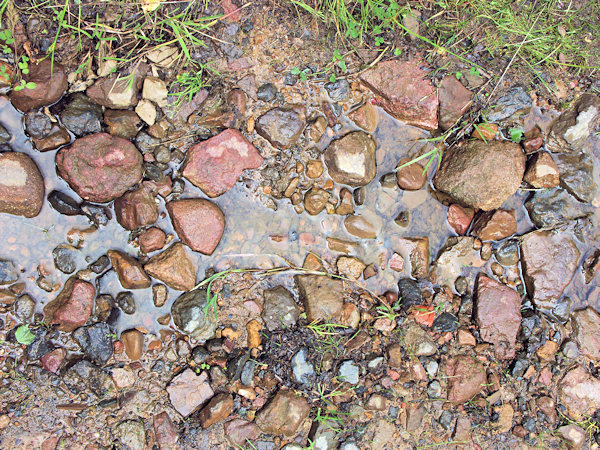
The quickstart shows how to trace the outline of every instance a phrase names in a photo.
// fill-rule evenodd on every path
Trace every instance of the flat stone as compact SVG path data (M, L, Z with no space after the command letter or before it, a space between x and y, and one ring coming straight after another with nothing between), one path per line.
M481 258L480 252L474 248L476 238L459 236L460 237L451 237L447 240L438 257L434 262L430 274L430 278L432 282L440 284L442 286L454 286L455 281L461 274L464 267L481 267L486 263Z
M238 130L228 129L213 137L194 145L188 150L183 168L182 175L210 197L216 197L228 191L235 185L243 170L250 169L255 169L261 166L264 160L257 150Z
M30 157L23 153L11 152L0 153L0 213L5 213L22 216L30 218L38 215L44 202L45 188L43 178L36 164Z
M261 431L255 423L239 418L235 418L225 423L223 427L226 439L235 447L242 447L249 442L253 442L260 437Z
M369 183L376 175L376 160L375 156L376 148L376 143L370 135L361 131L356 131L347 134L341 138L332 142L324 152L324 160L330 176L335 182L348 185L354 187L363 186Z
M147 275L139 261L132 257L118 250L109 250L107 254L123 288L128 289L144 289L150 287L151 283L151 279Z
M198 418L203 428L206 429L215 424L221 422L229 416L233 409L234 403L233 396L230 394L221 393L214 396L204 408L199 412Z
M151 276L161 281L171 288L182 291L189 291L193 289L196 283L196 266L186 251L182 243L177 242L161 253L152 257L144 267L145 271Z
M348 254L352 252L360 246L357 242L344 240L339 238L327 237L326 239L327 243L327 247L332 251L341 253Z
M271 434L282 434L286 436L293 436L304 421L308 416L310 409L307 399L297 395L292 391L280 389L268 405L258 412L256 419L256 423L263 432Z
M94 286L90 283L74 278L69 278L58 296L44 307L44 318L47 323L58 325L57 329L61 331L70 332L83 325L91 315L94 303L95 293Z
M561 403L566 408L566 412L568 416L576 421L580 421L587 417L592 416L597 409L600 402L600 381L587 372L583 366L577 366L566 374L561 380L558 386L558 396Z
M377 237L378 231L377 227L364 217L360 215L348 215L344 221L344 225L347 231L351 234L357 237L364 239L374 239Z
M591 306L585 309L576 311L572 314L572 322L576 340L580 351L587 357L595 361L600 360L600 315Z
M517 224L514 210L497 210L484 213L478 216L472 226L471 233L483 241L487 241L491 240L498 241L513 235L517 232Z
M16 108L25 113L41 107L50 105L58 101L67 89L68 85L65 67L55 61L53 65L50 59L44 59L37 63L32 63L28 64L29 74L23 74L23 79L27 82L32 82L36 84L35 88L31 89L23 89L19 91L13 90L10 96L11 102Z
M477 302L476 315L481 339L494 345L496 357L500 359L512 359L515 355L516 338L521 324L521 300L519 294L511 288L484 275L479 275L477 282Z
M487 143L477 140L463 142L462 146L451 147L444 152L441 164L433 180L434 186L439 190L448 194L458 202L467 206L486 211L500 208L505 201L516 192L520 186L525 170L526 158L520 146L510 142L491 141Z
M364 263L357 258L348 256L340 256L337 261L336 266L337 264L338 273L351 279L356 280L361 276L366 266Z
M563 113L554 123L548 134L546 141L546 148L553 153L558 153L569 152L575 150L580 150L584 143L593 132L600 116L600 99L597 95L583 94L576 102L571 109Z
M299 109L279 108L274 108L261 115L256 121L256 130L259 135L266 139L275 147L282 149L287 149L298 140L305 126L305 113Z
M465 355L460 355L449 360L446 367L446 375L448 378L448 392L447 397L448 401L458 404L460 404L470 400L484 389L487 384L487 378L485 368L482 364L472 357Z
M204 199L190 199L173 200L167 203L166 206L170 216L174 228L182 242L188 246L193 250L208 255L212 254L218 245L222 236L225 226L225 218L221 210L216 204Z
M525 235L521 243L521 260L524 270L524 279L529 293L535 305L539 308L549 311L555 307L564 290L573 277L578 264L580 253L574 242L567 234L548 231L540 231Z
M135 106L138 102L138 95L148 68L147 64L141 64L134 73L133 80L130 76L120 78L114 77L102 77L97 79L92 86L88 87L86 91L87 96L95 102L109 109L128 109Z
M204 371L200 375L196 375L194 371L188 368L180 374L173 378L166 388L172 405L183 417L187 417L197 410L215 395L208 381L208 373Z
M525 181L535 188L552 188L558 186L560 182L560 177L558 167L550 154L546 152L539 152L532 156L532 157L528 164L527 170L524 177L524 181Z
M472 92L465 88L461 82L454 75L446 75L443 79L438 90L439 108L439 125L442 130L446 130L452 127L463 115L467 111L471 105Z
M106 133L97 133L77 139L69 146L59 150L56 156L57 172L82 198L89 201L102 203L111 201L121 196L142 179L142 156L132 143L122 138L112 136Z
M381 62L361 75L361 81L376 95L377 101L387 112L398 119L415 126L429 130L435 130L438 126L437 112L438 108L438 100L436 91L430 80L426 78L427 73L421 68L427 65L419 60L402 61L395 59Z
M594 209L590 204L580 202L565 190L559 187L553 189L536 191L533 196L526 201L525 206L532 221L538 228L553 228L575 220L587 217L592 214Z
M341 313L343 306L343 284L341 280L337 280L323 275L297 275L294 277L298 287L300 297L304 303L307 319L310 323L316 320L330 320L336 317Z

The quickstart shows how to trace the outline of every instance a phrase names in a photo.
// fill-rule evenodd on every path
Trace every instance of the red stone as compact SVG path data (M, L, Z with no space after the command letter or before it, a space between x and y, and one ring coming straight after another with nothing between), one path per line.
M67 79L65 69L62 65L56 62L52 63L49 59L44 59L36 64L34 63L29 65L29 73L23 75L24 80L28 82L34 82L37 86L33 89L23 89L19 91L13 90L11 94L11 101L14 106L23 112L28 112L35 109L52 104L59 100L68 87Z
M451 128L462 116L468 109L472 103L471 99L472 93L462 85L462 84L455 76L449 75L444 77L438 91L439 105L439 126L444 130Z
M142 252L147 254L148 253L159 250L163 248L165 244L166 235L160 228L153 227L146 230L138 236L138 241L139 245Z
M132 230L155 223L158 219L158 207L152 194L148 187L143 186L135 190L126 193L114 202L114 208L117 221L124 228L128 230Z
M450 204L448 211L448 217L447 219L449 224L454 230L458 235L464 235L468 229L471 222L474 216L474 210L471 208L463 207L457 204Z
M57 374L63 361L66 356L66 350L63 348L58 348L41 357L40 360L44 369L49 371Z
M0 153L0 213L6 213L24 216L30 218L38 215L44 202L45 188L43 178L36 164L30 157L23 153L11 152Z
M216 197L228 191L235 185L243 170L259 168L262 164L263 159L256 149L237 129L227 129L216 136L195 145L188 150L182 174L210 197Z
M57 324L60 331L70 332L83 325L91 315L93 307L95 295L95 290L92 284L76 278L70 278L65 284L63 289L58 296L44 307L44 311L45 321L53 325Z
M509 237L516 233L517 229L517 224L514 210L509 211L505 210L498 210L481 214L475 221L472 228L472 234L483 241L496 240L500 240Z
M225 218L221 210L216 204L204 199L182 199L169 202L166 206L171 218L174 228L182 242L187 245L193 250L208 255L213 253L221 239L225 226Z
M153 426L157 443L161 449L168 449L175 448L178 438L178 433L176 428L167 412L164 411L154 416L153 421Z
M404 61L396 60L389 60L381 63L363 73L361 77L362 82L376 94L378 103L391 115L411 125L430 130L435 130L438 126L437 112L438 108L437 92L429 80L424 77L428 74L421 67L427 65L419 60Z
M150 287L151 283L150 277L146 274L138 260L120 251L114 250L109 250L107 254L123 288L128 289L144 289Z

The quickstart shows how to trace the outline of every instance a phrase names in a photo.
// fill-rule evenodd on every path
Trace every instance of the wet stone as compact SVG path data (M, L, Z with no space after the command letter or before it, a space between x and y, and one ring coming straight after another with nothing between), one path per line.
M19 279L19 272L16 266L12 261L5 259L0 259L0 285L11 284L15 282Z
M396 240L395 247L406 262L406 261L410 262L410 267L411 275L415 278L423 278L427 276L429 265L429 241L427 237L415 237L413 238L400 238Z
M448 377L448 390L447 397L448 401L459 404L469 400L482 391L487 383L487 378L485 369L483 365L472 357L465 355L461 355L449 360L446 369L446 374Z
M144 348L144 335L139 331L135 329L124 331L121 334L120 339L124 346L125 352L129 359L134 361L139 359L142 356Z
M487 120L490 122L499 122L505 120L514 118L525 115L531 110L532 100L525 90L522 86L516 86L509 89L503 96L496 100L490 113L487 114Z
M340 197L340 203L336 208L335 213L339 215L344 215L353 214L354 212L353 196L351 192L346 188L342 188L339 195Z
M29 295L25 294L17 298L14 304L14 308L13 312L17 320L22 323L30 323L34 313L35 307L35 300Z
M95 290L93 285L87 282L74 278L70 278L65 284L58 296L44 307L44 317L46 322L50 324L58 324L57 330L69 332L85 324L92 312L95 295Z
M412 191L420 189L424 187L427 180L427 175L423 167L418 163L413 163L396 171L396 180L397 184L400 189ZM404 158L399 161L398 168L411 161L408 158Z
M566 412L569 417L577 421L590 416L596 411L600 402L600 381L587 372L583 366L577 366L566 374L560 381L558 387L558 396L562 405L566 407Z
M360 367L353 361L349 360L343 362L340 366L338 373L338 377L341 381L349 383L355 385L359 383Z
M558 153L569 152L573 150L580 150L590 135L591 135L600 115L600 99L597 95L583 94L577 101L572 108L562 114L553 124L546 141L546 146L548 150L554 153Z
M582 264L582 271L584 275L585 284L589 284L600 270L600 249L595 249L587 255Z
M454 75L446 75L443 79L438 91L439 107L439 124L441 129L446 130L452 127L462 116L469 108L472 103L471 99L472 93L467 89L463 85Z
M163 306L167 302L168 294L166 286L162 284L156 284L152 286L153 300L155 307L159 308Z
M349 82L345 79L341 79L334 82L325 83L324 87L328 94L331 100L337 102L342 102L347 100L349 96L350 90L350 86Z
M600 360L600 315L591 307L574 312L572 315L573 327L575 334L575 338L578 344L580 352L592 360L596 361Z
M497 210L484 213L478 216L475 220L472 226L471 233L483 241L496 240L496 241L504 239L516 233L517 229L517 224L514 210L509 211L505 210Z
M115 305L114 300L112 296L108 294L100 294L96 299L94 313L97 320L101 322L104 322L108 320L113 309Z
M29 136L35 139L43 139L49 134L52 127L52 123L49 117L45 114L38 112L32 112L25 115L25 130Z
M130 315L135 313L136 309L136 305L135 300L132 293L124 291L126 292L121 292L117 294L116 301L116 305L126 314Z
M216 204L204 199L183 199L168 202L166 206L170 216L174 228L182 242L188 246L193 250L208 255L213 253L220 241L225 227L225 218L221 210Z
M336 264L339 274L347 277L351 279L356 280L361 276L366 266L364 263L357 258L348 256L340 256L337 261Z
M560 183L569 193L582 202L592 202L597 191L597 187L594 181L594 158L585 151L580 152L555 155L556 161L560 175Z
M538 227L543 228L547 227L552 228L570 221L586 217L592 213L593 209L590 205L578 201L565 190L561 188L555 188L553 189L536 191L532 197L524 203L532 222Z
M549 153L545 152L539 152L532 156L528 164L527 170L524 177L524 181L525 181L535 188L552 188L558 186L560 182L560 176L558 166Z
M46 354L40 358L40 362L41 362L44 369L53 373L58 373L63 362L67 354L66 350L62 348L58 348Z
M227 418L233 409L234 403L233 396L230 394L221 393L214 396L204 408L199 413L198 418L203 428L206 429L213 425L222 421Z
M284 286L277 286L273 288L265 290L263 295L264 299L262 317L268 330L273 331L280 329L284 329L294 326L298 320L299 314L298 308L290 292Z
M140 246L141 251L146 254L159 250L163 248L165 244L166 236L165 232L160 229L156 227L152 227L142 232L138 237L138 242Z
M107 254L123 288L128 289L144 289L150 287L151 283L151 280L143 269L138 260L120 251L114 250L109 250Z
M519 242L516 240L507 240L498 246L494 251L495 256L499 263L504 266L513 266L517 264L519 260Z
M76 394L85 391L90 392L97 397L102 398L106 398L115 391L115 385L110 375L102 370L97 366L83 359L71 367L67 370L63 377L63 381L70 391Z
M55 210L61 214L71 216L84 214L83 213L78 203L78 202L71 197L59 191L52 191L48 196L48 201Z
M304 112L298 110L282 108L274 108L259 117L256 121L256 130L258 134L269 141L274 147L286 149L296 142L300 136L305 126L305 116Z
M404 346L409 354L419 357L422 356L430 356L436 353L437 349L437 346L433 340L426 331L421 328L416 322L411 321L409 324L404 326Z
M376 143L370 135L361 131L355 131L347 134L341 138L332 142L324 152L324 160L330 176L335 182L348 185L354 187L363 186L369 183L376 175L376 161L375 157L376 147Z
M280 389L268 405L258 412L256 419L256 424L263 432L271 434L282 434L286 436L293 436L304 421L308 416L310 409L308 402L305 398L297 395L294 392Z
M256 95L258 100L265 102L270 102L274 100L277 94L277 90L275 86L271 83L266 83L257 88Z
M404 228L408 227L410 218L410 212L408 211L402 211L395 217L394 221L397 225L403 228Z
M183 417L187 417L202 406L206 402L213 397L214 393L208 381L208 373L203 371L200 375L196 375L194 371L188 368L180 374L173 378L166 389L168 393L172 405Z
M458 318L452 314L447 312L445 312L435 317L432 327L439 332L453 332L457 330L458 326Z
M70 131L77 136L82 136L86 134L97 133L101 131L102 109L99 105L93 102L87 97L80 93L75 93L60 114L60 118L63 125Z
M171 419L166 411L160 413L153 416L153 427L156 440L160 448L174 448L178 440L178 433L176 428Z
M137 67L133 78L127 77L102 77L97 79L93 85L87 88L86 93L91 100L109 109L127 109L136 105L138 101L138 93L141 88L147 68L147 64L142 64Z
M35 162L28 156L23 153L10 152L6 153L0 153L0 213L6 213L31 218L38 215L44 202L45 189L43 178Z
M207 297L205 289L197 289L185 293L178 297L171 307L171 314L176 327L185 333L198 340L207 340L214 336L215 331L217 327L217 322L214 314L212 310L205 311Z
M308 385L311 377L315 374L313 366L307 359L307 348L302 348L292 357L291 361L291 365L293 377L295 382Z
M107 127L106 131L111 135L127 139L133 139L138 133L142 125L140 118L134 111L124 110L115 110L107 109L104 114L104 122L106 123Z
M469 227L474 216L474 210L471 208L467 208L457 204L451 204L448 209L448 214L447 219L448 223L452 228L458 235L464 235L467 231Z
M353 121L357 126L370 133L372 133L376 131L378 121L378 117L377 112L375 108L370 102L366 102L366 103L357 109L353 111L348 114L349 119Z
M330 196L329 192L319 188L313 186L304 196L304 207L308 214L313 215L317 215L324 210L328 202Z
M236 418L225 423L223 427L225 436L229 442L238 447L241 447L249 442L255 442L261 434L259 427L254 423L240 418Z
M51 151L70 143L71 141L71 136L67 130L59 124L53 124L47 136L43 139L32 139L34 143L36 149L41 152Z
M401 304L404 309L407 310L411 307L421 305L423 304L423 299L420 288L415 280L408 278L402 278L398 281L399 297L401 300Z
M316 320L330 320L341 313L343 305L343 285L341 280L336 280L323 275L296 275L295 280L299 290L300 297L303 301L308 321L312 322Z
M44 59L37 63L30 63L28 67L29 73L23 75L23 79L27 82L32 82L36 85L34 89L23 89L19 91L13 90L10 97L12 103L16 108L25 113L43 106L47 106L52 104L59 100L68 87L66 72L64 66L56 62L52 63L50 59Z
M105 226L109 223L112 218L112 214L110 209L102 205L99 205L87 202L83 202L81 205L82 212L87 216L94 225L99 226Z
M79 345L84 353L96 364L103 365L109 360L113 353L113 344L111 336L113 332L109 326L105 323L97 323L93 325L79 328L72 333L72 337Z
M57 269L66 274L72 274L76 269L76 250L69 246L61 245L52 250L52 255L54 260L54 264Z
M132 230L155 223L158 219L158 207L150 190L146 186L142 186L137 189L126 193L122 196L115 200L114 205L115 216L119 224L124 228L128 230Z
M348 215L344 221L344 225L347 231L351 234L357 237L364 239L375 239L377 236L377 231L376 227L372 225L369 221L362 216L358 215Z

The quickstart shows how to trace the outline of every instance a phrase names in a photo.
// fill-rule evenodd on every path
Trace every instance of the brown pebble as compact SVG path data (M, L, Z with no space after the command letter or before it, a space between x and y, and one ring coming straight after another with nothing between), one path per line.
M261 339L259 331L262 327L260 323L256 319L252 319L246 326L248 334L248 338L247 342L250 349L257 348L261 345Z
M122 332L120 339L124 346L125 351L128 357L132 360L138 360L141 356L143 352L144 342L144 335L139 331L134 329Z

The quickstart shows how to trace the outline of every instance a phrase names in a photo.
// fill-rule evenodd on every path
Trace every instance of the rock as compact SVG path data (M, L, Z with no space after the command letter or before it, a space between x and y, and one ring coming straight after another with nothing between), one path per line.
M85 200L102 203L111 201L121 196L129 189L142 180L142 157L133 144L127 140L104 133L99 133L76 139L70 146L59 150L56 156L57 170L59 175Z
M324 168L323 163L319 160L309 160L306 165L306 176L312 179L320 178L323 173Z
M567 443L568 448L572 450L578 450L582 449L586 439L586 433L579 425L571 424L560 427L556 430L556 434Z
M356 125L369 133L374 133L377 127L378 121L378 116L377 112L375 108L370 102L366 102L360 107L353 111L348 114L349 119L353 121Z
M207 294L206 289L196 289L180 295L171 307L171 313L175 326L195 339L200 340L206 340L212 338L217 327L217 320L212 309L206 310Z
M168 90L165 82L158 78L151 76L146 77L143 83L142 94L142 98L153 102L161 108L167 106L167 102Z
M400 368L403 362L402 353L402 347L398 344L392 344L387 348L388 360L389 365L393 368Z
M572 195L580 201L585 202L592 202L595 196L597 188L594 179L594 160L592 156L583 150L582 152L556 155L556 161L560 175L560 184Z
M333 141L324 152L324 160L330 176L335 182L348 185L354 187L363 186L369 183L376 175L376 160L375 155L377 145L371 136L364 132L360 131L357 131L346 134L341 138Z
M299 295L304 304L307 319L310 323L316 320L331 320L341 313L343 306L343 284L341 280L333 279L323 275L295 275L296 284L298 285Z
M51 60L46 58L38 63L32 63L28 65L29 73L23 75L23 79L27 82L32 82L36 85L34 89L23 89L19 91L12 90L10 98L12 103L16 108L25 113L41 107L50 105L58 101L66 90L68 86L65 68L60 64L55 62L52 64Z
M158 66L164 68L169 67L176 62L179 56L179 52L178 47L169 45L165 46L156 47L146 54L147 58Z
M514 86L507 90L505 94L496 101L491 111L487 115L487 120L490 122L498 122L509 119L515 118L526 115L531 110L532 100L525 90L523 86Z
M427 412L425 408L422 404L408 403L406 411L406 431L413 433L420 429L424 417Z
M184 291L189 291L193 289L196 283L196 266L187 253L184 246L179 241L163 252L152 257L144 267L144 268L149 275L161 281L173 289Z
M401 299L401 304L404 309L407 310L411 307L421 305L424 303L420 288L415 280L408 278L402 278L398 281L398 285L399 293L398 298Z
M435 317L432 325L433 329L440 333L451 332L455 332L458 326L459 321L456 316L452 314L447 312L443 312Z
M338 273L351 279L356 280L361 276L366 266L364 263L357 258L348 256L340 256L336 262Z
M14 215L24 216L29 218L38 216L43 204L45 192L44 181L42 176L36 164L30 157L23 153L11 152L0 153L0 213L6 213Z
M48 136L52 128L53 123L47 115L40 112L31 112L25 115L25 129L28 135L33 139L43 139ZM6 139L7 142L10 138L10 135Z
M340 202L336 208L335 213L339 215L346 215L354 213L354 208L353 197L352 192L345 188L341 188L339 196L340 198Z
M114 209L117 221L124 228L128 230L132 230L155 223L158 219L158 207L150 189L144 186L141 186L137 189L126 193L114 201Z
M423 167L417 163L413 163L396 171L396 181L399 188L405 190L411 191L418 190L424 187L427 180L427 174ZM399 167L411 161L409 158L402 158L397 167Z
M348 215L344 221L344 225L347 231L351 234L357 237L364 239L374 239L377 237L378 229L364 217L360 215Z
M174 228L181 241L195 251L208 255L212 254L218 245L222 236L225 226L225 218L221 210L216 204L204 199L196 199L191 198L171 201L166 204Z
M464 235L468 229L472 220L474 216L474 210L471 208L466 208L461 206L457 204L451 204L448 209L448 214L447 219L448 223L452 228L458 235Z
M86 134L99 133L102 129L101 125L102 113L102 108L93 102L87 97L80 93L75 93L59 115L62 123L67 129L77 136L82 136Z
M256 319L252 319L246 324L247 334L247 344L248 348L252 349L260 347L262 339L260 333L262 326Z
M252 422L240 418L236 418L225 423L223 427L225 436L230 443L235 447L242 447L249 442L254 442L260 436L261 432L258 426Z
M291 361L292 375L295 382L307 385L311 384L310 383L310 378L314 376L315 372L313 366L307 359L307 348L302 348L292 357Z
M0 258L0 285L11 284L19 280L19 271L13 262L9 260Z
M501 265L506 266L513 266L517 264L519 260L519 243L516 239L512 239L504 242L498 247L494 251L496 258Z
M425 356L430 356L436 353L438 347L428 333L424 330L415 321L411 321L407 324L405 324L404 333L404 347L409 355L418 357Z
M139 116L134 111L124 110L112 110L110 109L105 111L104 116L104 121L107 126L107 132L111 135L127 139L132 139L136 136L142 125Z
M153 227L148 229L141 233L138 237L138 242L140 246L141 252L147 254L161 249L164 247L166 239L166 234L160 229L156 227Z
M544 362L549 362L553 360L555 355L558 350L559 346L556 342L547 340L542 346L537 349L536 353L540 360Z
M157 284L152 286L153 300L154 305L158 308L162 307L167 302L168 294L166 286L162 284Z
M457 341L459 346L469 346L474 347L476 344L476 340L474 336L468 331L464 329L459 329L457 335Z
M186 178L210 197L216 197L228 191L235 185L243 170L250 169L255 169L261 166L264 160L253 145L236 129L227 129L216 136L192 146L187 152L182 174Z
M116 435L119 437L120 441L124 448L134 450L144 450L146 447L146 441L144 425L141 420L126 420L118 424L116 431Z
M558 153L569 152L573 150L580 150L582 146L591 134L592 134L600 116L600 100L597 95L583 94L577 101L571 109L563 113L554 123L548 134L546 141L546 148L553 153Z
M124 291L126 292L121 292L117 294L116 301L116 305L126 314L130 315L135 313L136 309L136 305L135 300L132 293L128 291Z
M110 336L113 333L110 327L105 323L97 323L90 326L77 328L72 334L73 339L78 343L85 355L98 365L104 365L109 360L113 353L113 342Z
M75 394L83 392L90 392L98 398L105 398L114 393L115 386L110 375L88 361L82 360L70 367L65 373L62 380L69 390Z
M172 448L176 448L177 441L179 436L176 428L167 412L164 411L153 416L153 425L155 437L160 449L163 450L167 450Z
M314 186L308 191L307 191L304 197L304 207L307 212L311 215L317 215L324 210L328 202L330 196L329 192Z
M463 115L468 110L472 103L471 99L472 93L462 85L462 84L455 76L447 75L443 79L438 90L439 108L439 125L442 130L450 129Z
M415 126L429 130L435 130L438 126L437 114L438 104L437 94L429 79L425 78L426 72L420 68L426 64L420 60L402 61L394 59L379 63L374 67L364 72L361 76L361 81L376 95L377 101L387 112L398 119Z
M221 422L229 416L233 409L234 404L233 397L231 394L220 393L213 397L209 402L199 413L198 418L203 428L206 429L215 424Z
M58 373L63 362L68 352L63 348L58 348L42 356L40 360L44 369L53 373Z
M137 376L130 367L124 367L122 368L118 367L114 367L111 371L111 375L115 386L119 389L131 387L134 385L138 378Z
M446 375L448 378L448 392L447 397L448 401L458 404L460 404L470 400L484 389L487 383L487 378L485 369L483 365L472 357L465 355L459 355L449 360L446 369Z
M188 368L178 375L174 377L166 388L172 405L184 418L189 416L214 396L214 393L208 381L208 373L204 371L200 375L196 375L194 371Z
M520 186L525 170L525 157L520 146L510 142L491 141L486 143L478 140L465 141L462 146L451 147L444 152L441 164L433 180L434 186L439 190L448 194L458 202L477 209L487 211L501 207L505 200L514 194Z
M259 135L266 139L275 147L282 149L286 149L296 142L300 136L305 126L305 113L298 109L274 108L261 115L256 121L256 130Z
M123 288L128 289L144 289L151 286L151 280L142 267L138 260L118 250L109 250L107 254Z
M558 168L551 155L546 152L539 152L534 154L528 164L527 170L524 177L524 181L525 181L535 188L552 188L558 186L560 182L560 177Z
M410 262L411 275L415 278L423 278L427 276L429 265L429 241L427 237L416 237L412 238L399 238L394 241L394 247L403 258L405 262Z
M472 226L471 233L483 241L493 240L498 241L513 235L517 232L517 224L514 210L496 210L484 213L478 216Z
M292 391L280 389L271 402L256 415L256 423L263 432L271 434L282 434L286 436L293 436L304 421L308 416L310 409L307 400L303 397L297 395Z
M135 111L142 121L146 123L147 125L151 126L155 124L157 116L156 108L154 104L147 100L143 99L138 102L136 108L135 106Z
M461 275L463 267L481 267L486 263L481 257L480 252L474 248L476 239L472 237L461 237L450 237L440 252L438 258L434 261L430 275L432 282L440 284L442 286L453 286L456 279Z
M479 124L475 124L473 133L472 133L471 137L484 141L488 141L492 140L497 136L498 132L498 125L490 123L483 123Z
M135 329L124 331L121 334L120 339L124 346L125 351L130 360L136 361L142 356L144 348L144 335L139 331Z
M67 195L59 191L52 191L48 196L48 201L52 207L61 214L70 216L79 215L84 215L78 203L73 199Z
M270 289L266 289L263 294L264 298L262 317L268 330L273 331L294 326L298 320L299 314L298 308L290 292L284 286L277 286Z
M553 189L536 191L532 197L525 202L525 206L532 221L537 227L544 228L553 228L571 221L587 217L593 212L593 208L589 205L578 201L561 188L555 188Z
M483 340L492 344L497 358L502 359L512 359L515 355L515 347L517 335L521 324L521 300L519 294L511 288L481 274L477 279L476 316L479 328L480 336Z
M91 100L109 109L128 109L135 106L138 102L138 93L142 85L147 68L147 65L143 64L138 67L133 76L133 80L130 76L117 78L111 77L102 77L97 79L93 85L87 88L86 93Z
M584 277L585 283L588 284L592 281L600 269L600 249L594 249L586 256L582 264L582 270Z
M342 102L347 100L349 96L350 90L350 86L349 82L345 79L340 79L333 82L329 82L324 85L324 87L328 94L330 99L335 102Z
M400 255L399 254L394 252L388 263L389 268L397 272L403 272L404 270L404 258Z
M600 402L600 380L589 374L583 366L577 366L566 374L561 380L558 386L558 396L561 403L565 408L568 416L576 421L580 421L587 417L592 416L597 409Z
M340 381L355 385L359 383L360 368L354 361L348 360L342 363L338 371L338 378Z
M595 361L600 360L600 315L591 307L574 312L571 317L576 340L580 351L587 357Z
M43 152L54 150L67 144L71 143L71 136L67 130L59 124L52 124L51 128L48 134L45 138L41 139L32 139L35 147L38 151Z
M64 245L60 245L53 250L52 253L53 258L55 267L62 272L66 274L72 274L76 269L76 252L75 248L70 246Z
M26 294L21 296L15 301L13 313L17 320L22 323L30 323L34 313L35 307L35 300Z
M58 296L44 307L44 319L47 324L58 324L57 329L61 331L70 332L83 325L91 315L93 307L95 294L95 290L93 285L85 281L80 280L76 278L70 278L65 284Z
M277 88L271 83L266 83L257 88L256 95L258 100L265 102L270 102L274 100L277 94Z
M555 307L564 290L571 280L577 267L580 253L572 239L565 233L553 233L549 231L541 231L528 234L521 241L521 260L524 271L524 279L531 299L539 309L550 310Z

